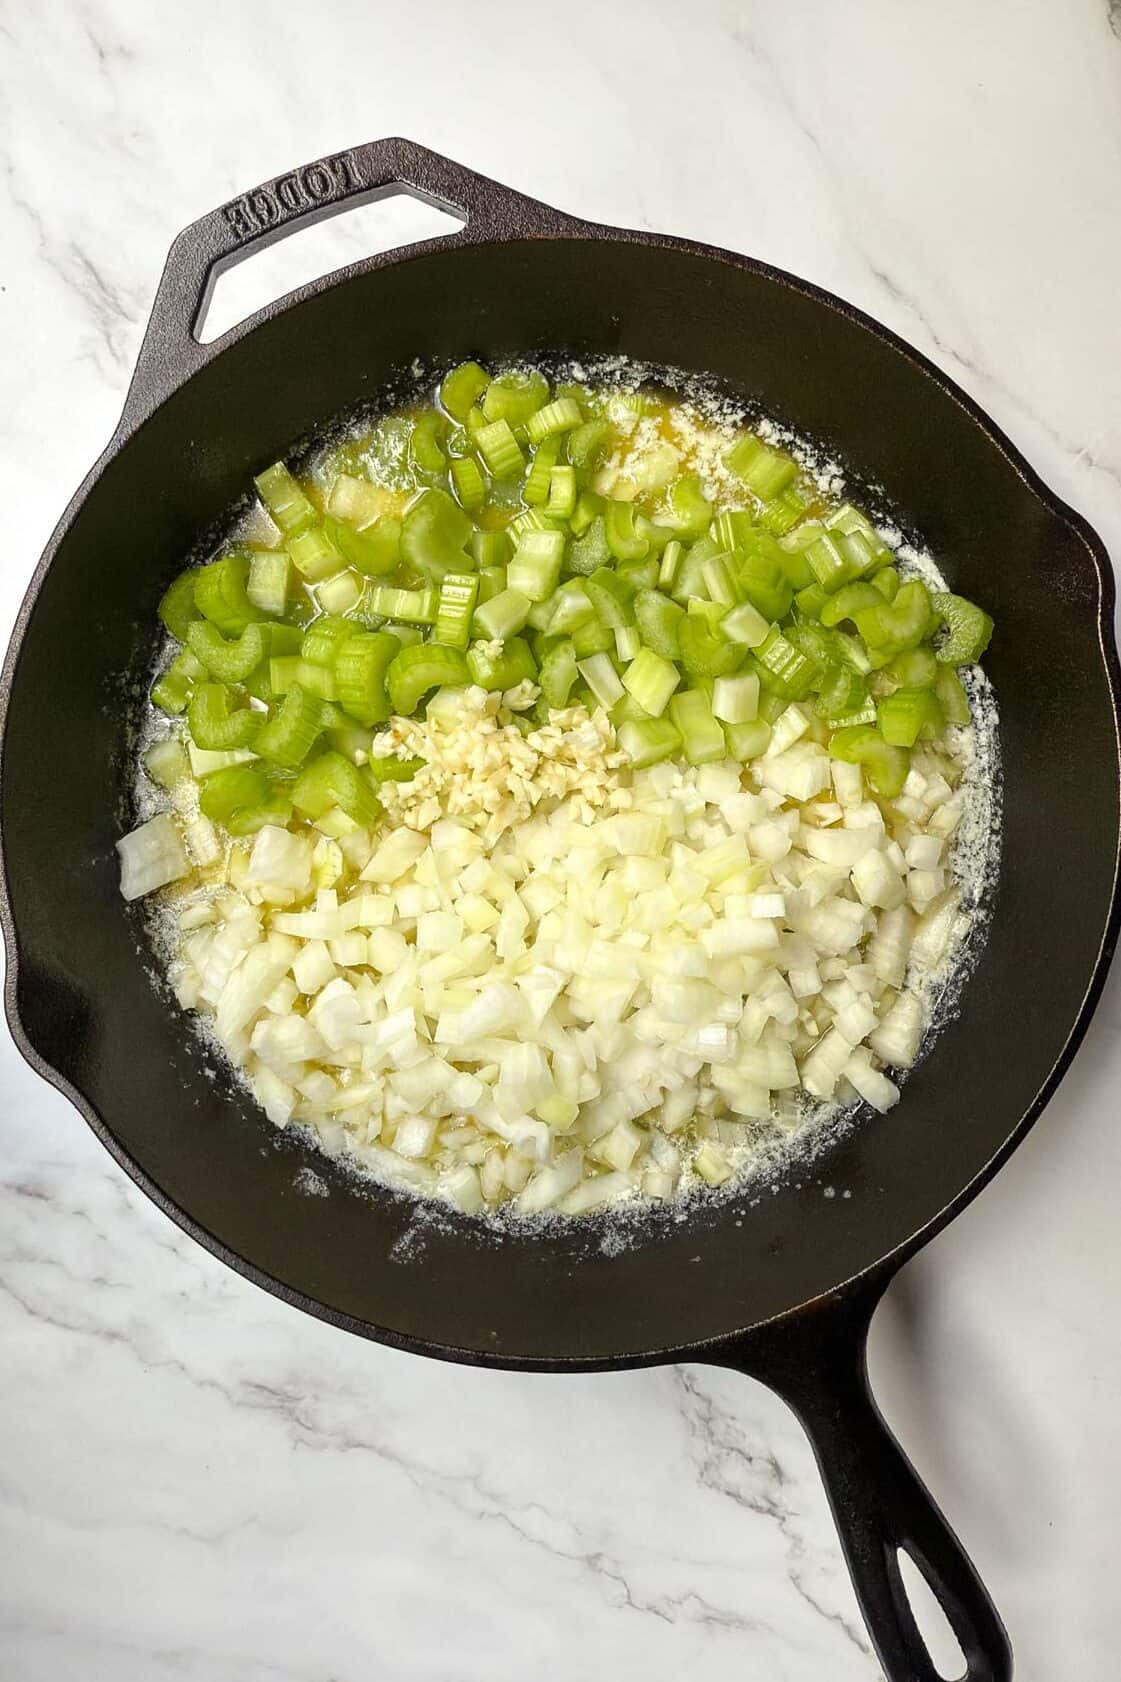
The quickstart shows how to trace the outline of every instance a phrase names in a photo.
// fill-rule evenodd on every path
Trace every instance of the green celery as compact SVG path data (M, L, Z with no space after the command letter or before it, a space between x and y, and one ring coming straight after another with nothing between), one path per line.
M478 639L504 641L520 632L527 622L531 606L529 598L513 588L508 588L475 609L471 629L472 635Z
M246 589L248 599L260 612L278 617L284 614L288 598L291 576L291 561L286 550L259 550L252 555Z
M467 569L466 544L472 530L472 521L446 491L430 487L409 507L402 524L400 544L402 560L433 583L439 583L448 570L462 571Z
M278 462L255 477L254 482L262 501L279 529L287 535L299 532L316 518L316 510L283 463Z
M613 569L605 567L598 569L586 578L584 587L601 623L612 630L634 623L633 592Z
M266 642L262 625L250 624L235 640L227 641L214 625L204 620L195 620L188 628L188 645L195 656L205 667L210 676L222 683L242 683L266 657Z
M662 718L651 718L643 721L627 721L620 724L617 732L620 745L634 766L640 768L658 763L679 753L682 747L681 733L670 721Z
M955 669L951 666L940 663L935 681L935 692L942 707L946 724L964 726L971 723L971 711L968 698Z
M424 625L434 624L437 610L438 592L431 585L420 589L405 589L383 584L376 584L370 588L366 604L369 613L379 618L402 621L409 624Z
M252 746L262 723L262 715L247 708L233 708L230 690L223 683L205 682L195 686L187 707L188 727L195 746L207 750L228 750Z
M195 585L199 575L198 568L190 568L178 575L162 596L158 608L159 617L170 634L180 642L186 642L189 625L198 618L200 612L195 599Z
M465 361L452 369L445 375L439 389L439 401L446 412L455 420L461 424L465 423L467 415L480 396L485 392L490 382L490 376L477 362Z
M742 764L766 752L771 740L772 725L760 716L754 720L738 724L724 723L723 732L728 755Z
M714 716L708 696L702 690L690 689L673 696L669 703L670 719L680 734L685 755L691 764L704 764L724 757L726 751L724 734L720 724Z
M233 815L240 809L257 807L268 798L270 787L268 780L261 771L248 764L242 764L218 770L205 779L199 794L199 808L204 816L225 826Z
M945 720L937 694L931 688L900 688L877 703L877 720L880 732L886 742L893 746L910 748L921 736L928 741L937 738L944 728Z
M317 524L306 528L290 536L287 545L292 562L307 581L314 583L332 576L343 569L345 562L343 556L329 534L325 526Z
M355 822L363 826L371 824L380 816L382 808L371 780L363 775L353 763L336 750L328 750L307 764L291 787L291 803L304 816L315 821L337 806Z
M689 541L702 537L707 532L713 513L713 505L704 494L700 479L695 475L687 475L676 480L670 489L668 497L671 523L679 539Z
M385 632L358 631L342 641L336 651L334 662L336 697L343 710L367 728L389 717L390 708L386 685L386 674L389 666L401 650L397 638Z
M529 470L522 491L523 500L531 506L544 505L549 498L552 472L558 462L563 444L563 435L559 434L544 439L534 452Z
M439 644L465 650L470 639L471 624L479 589L478 576L473 573L448 573L440 584L434 639Z
M636 508L632 502L609 500L606 506L604 517L604 530L608 548L618 561L641 561L649 551L649 540L636 529Z
M765 444L757 436L749 433L739 440L725 455L725 465L740 478L763 503L769 503L797 478L798 464L788 455Z
M680 681L680 674L672 662L649 649L643 648L622 675L623 687L651 717L659 717L664 711Z
M335 547L348 564L367 577L381 577L393 571L400 562L402 522L395 517L383 516L372 525L357 531L342 519L327 517L324 522L324 528Z
M444 416L436 408L424 411L414 419L409 445L410 461L423 474L441 474L447 469L447 455L444 447L447 437L448 425Z
M679 627L686 614L680 605L658 590L641 590L634 597L634 616L644 645L657 655L675 660L680 659Z
M579 403L573 397L563 397L546 404L529 416L525 423L530 441L537 446L546 438L559 433L568 432L581 425L583 416Z
M865 770L873 791L890 800L901 793L909 770L910 757L906 748L888 744L878 729L871 725L856 725L835 730L830 737L829 750L831 756L846 762L860 764Z
M606 419L598 418L586 421L567 434L567 459L578 472L588 473L598 466L609 452L614 439L614 429Z
M475 643L468 649L466 662L470 681L488 690L504 691L515 687L523 681L536 681L537 667L528 644L521 638L513 637L504 644L501 654L492 657L479 643ZM466 677L457 681L468 681Z
M499 530L490 531L474 530L471 535L469 548L481 573L489 568L506 566L511 551L511 540L505 531Z
M461 507L467 511L474 511L482 505L486 497L486 485L475 458L467 456L453 459L450 464L450 475L457 499Z
M486 389L482 402L483 412L488 422L506 421L510 428L526 425L532 415L548 402L549 388L546 377L537 370L523 371L509 371L492 379Z
M606 499L591 491L583 490L578 496L575 508L568 524L574 536L578 538L584 535L596 519L602 517L606 504Z
M563 709L568 705L571 691L577 677L577 663L571 640L563 638L551 648L540 662L539 681L543 698L550 708Z
M499 480L515 477L521 474L525 464L522 452L507 419L500 419L481 428L475 438L475 445L492 475Z
M568 520L574 512L577 498L577 489L575 471L572 466L555 466L551 472L546 510L549 515L561 519Z
M249 571L249 559L239 555L228 555L197 569L195 581L195 603L200 613L225 636L236 636L257 618L257 612L246 593Z
M565 549L565 536L559 531L526 532L519 540L518 545L510 561L507 574L509 587L519 592L533 602L547 601L557 587Z
M429 642L401 649L388 666L386 676L387 687L394 712L402 716L412 715L424 695L433 688L467 683L470 676L468 662L460 650Z
M943 620L949 634L936 651L938 660L951 667L976 663L988 647L995 626L992 618L973 602L954 593L938 592L930 598L933 611Z
M687 614L678 626L681 661L686 671L695 677L716 677L729 675L741 666L744 656L744 647L726 639L712 629L701 617Z
M253 745L260 756L285 769L294 769L300 765L321 731L320 699L296 684L288 691L278 712L263 725Z

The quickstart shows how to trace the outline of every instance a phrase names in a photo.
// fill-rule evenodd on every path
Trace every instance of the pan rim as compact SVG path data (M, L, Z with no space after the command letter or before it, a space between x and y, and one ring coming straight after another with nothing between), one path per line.
M334 1309L271 1275L218 1238L164 1191L121 1144L94 1103L36 1049L23 1025L18 1004L21 951L7 873L3 829L3 745L26 632L48 572L84 504L110 464L160 410L225 351L307 301L381 269L444 254L463 245L507 246L565 240L603 240L680 252L757 275L838 314L880 340L952 400L991 443L1043 510L1080 540L1097 580L1096 630L1098 649L1113 709L1113 730L1121 789L1121 662L1112 631L1117 583L1104 542L1089 522L1051 489L987 412L927 356L862 310L813 283L745 255L671 235L616 228L580 220L540 206L544 230L478 240L461 233L369 256L293 291L206 346L207 357L136 418L131 418L131 400L109 443L69 501L34 570L17 614L0 676L0 927L7 956L3 1007L14 1042L28 1065L71 1103L133 1183L183 1231L231 1269L284 1302L344 1331L411 1353L490 1369L559 1372L619 1370L712 1356L770 1324L788 1320L873 1278L888 1277L954 1219L993 1179L1046 1107L1077 1053L1099 1001L1121 929L1121 803L1119 799L1109 906L1086 986L1062 1046L1031 1104L983 1166L913 1234L826 1292L774 1315L696 1342L601 1356L526 1357L458 1346L400 1332Z

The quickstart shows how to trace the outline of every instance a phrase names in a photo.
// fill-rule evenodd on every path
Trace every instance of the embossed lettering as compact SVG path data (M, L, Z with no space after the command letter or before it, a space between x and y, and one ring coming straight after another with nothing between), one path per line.
M261 187L222 207L222 214L236 238L244 240L301 214L315 204L322 203L358 185L351 155L343 152L280 178L269 186Z
M318 203L331 194L333 185L330 174L324 166L317 163L305 167L301 173L301 183L308 195Z
M274 225L281 219L282 211L275 197L267 189L259 188L246 196L246 203L259 228L265 229Z
M250 237L255 230L244 200L238 200L223 206L223 214L232 231L240 238Z
M276 180L274 190L279 203L287 214L295 214L305 207L305 201L296 174L292 173Z

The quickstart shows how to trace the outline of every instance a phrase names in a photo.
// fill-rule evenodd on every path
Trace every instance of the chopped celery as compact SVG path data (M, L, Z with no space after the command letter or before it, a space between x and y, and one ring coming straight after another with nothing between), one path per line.
M505 567L511 552L511 542L506 532L501 530L493 531L476 530L472 532L469 548L481 573L489 568Z
M195 580L195 603L200 613L224 635L231 636L238 634L257 618L257 612L246 593L250 564L244 556L229 555L197 569Z
M989 645L994 627L991 617L968 599L952 593L940 592L930 598L933 609L947 627L948 635L936 651L938 660L950 666L968 665L978 661ZM896 598L896 606L904 592L910 586L904 586Z
M289 554L285 550L274 551L263 550L253 553L246 588L247 599L261 612L279 617L285 613L290 585L291 565Z
M214 625L204 620L195 620L188 628L188 646L210 675L221 683L242 683L265 658L266 646L263 628L258 624L250 624L236 639L227 641Z
M624 695L624 689L609 655L604 651L578 663L578 670L599 704L607 710Z
M204 816L224 825L242 808L259 806L269 795L270 787L267 777L259 770L247 763L218 770L206 779L199 794L199 808Z
M971 721L971 712L968 698L955 669L943 663L939 665L934 687L948 725L967 726Z
M571 466L555 466L551 471L546 512L550 515L567 521L574 512L577 498L577 491L575 471Z
M436 643L464 650L470 639L471 625L479 588L478 576L473 573L447 573L440 586L434 635Z
M544 405L528 417L526 424L528 435L532 443L539 444L545 439L555 434L570 431L581 425L583 418L579 403L571 397L564 397Z
M612 551L607 541L604 515L596 515L583 533L569 547L566 559L566 567L575 574L589 576L601 567L612 564Z
M311 523L316 517L315 509L283 463L278 462L257 476L255 484L262 501L278 527L285 534L295 533Z
M582 537L596 519L602 517L606 503L605 499L594 493L586 490L579 493L575 509L569 521L570 528L574 536Z
M380 577L392 572L400 563L402 522L394 517L382 516L373 524L358 531L341 519L327 518L324 522L324 527L335 547L348 564L366 577Z
M572 579L561 585L546 605L551 609L547 627L552 635L562 635L595 616L596 610L583 581L579 579Z
M332 576L343 569L345 562L341 553L324 526L315 524L294 534L288 539L288 552L294 565L308 582L315 582Z
M720 633L726 639L749 648L757 648L767 637L771 629L770 622L749 602L735 607L720 619Z
M739 477L758 498L765 503L772 502L797 476L798 464L784 452L771 448L755 435L748 433L725 456L725 465Z
M705 496L699 478L695 475L687 475L677 480L670 489L669 500L671 522L679 538L688 541L701 537L707 532L713 513L713 506Z
M450 370L441 383L439 391L439 400L444 409L452 418L461 423L465 422L468 413L476 401L486 390L490 382L490 376L477 362L467 361Z
M557 434L542 441L535 451L522 491L523 500L530 506L546 504L549 498L553 470L558 462L563 443L563 435Z
M571 640L564 638L548 651L541 661L539 679L542 695L549 707L560 709L566 707L577 676L577 663Z
M672 662L649 649L642 649L622 675L622 685L651 717L658 717L663 713L680 681L680 675Z
M743 763L766 752L771 740L772 726L766 719L760 717L754 720L738 724L724 723L723 728L725 743L729 757Z
M486 496L486 487L484 479L476 461L471 457L462 457L451 460L450 471L456 495L463 510L473 511L482 505Z
M588 472L598 465L609 452L614 436L614 429L606 419L598 418L584 422L568 433L567 442L568 460L577 471Z
M533 602L547 601L557 587L565 548L564 534L558 531L527 532L520 540L509 564L507 574L508 586Z
M636 529L637 511L633 503L613 500L607 503L604 515L604 531L608 548L613 556L621 562L643 560L649 549L649 540Z
M681 734L670 721L660 718L653 718L643 721L630 721L622 723L618 729L618 738L621 746L634 766L640 768L658 763L678 753L682 746Z
M494 657L479 643L472 644L467 653L467 672L462 679L446 681L467 681L468 672L471 681L485 689L506 691L525 681L534 681L537 676L537 666L528 644L522 638L514 637L505 643L500 654Z
M657 590L639 590L634 599L634 615L644 646L659 655L672 660L680 659L679 627L685 615L681 606Z
M945 722L940 702L935 692L929 688L900 688L877 703L877 720L880 732L886 742L893 746L910 748L922 736L926 739L932 739L941 733Z
M303 636L299 651L303 659L315 665L332 667L338 648L361 627L354 621L341 617L323 616L313 622Z
M422 696L433 688L466 683L469 679L468 664L461 651L434 643L420 643L400 650L389 664L386 674L386 681L393 712L406 717L415 710Z
M468 560L464 550L472 528L470 519L446 491L430 487L408 509L402 524L400 543L402 559L429 580L439 583L448 570L463 571Z
M703 764L725 757L725 738L720 724L714 716L708 696L702 690L690 689L673 696L669 703L671 721L680 734L686 758L693 764Z
M361 602L365 587L364 580L348 569L319 584L315 591L315 600L323 612L335 616L346 615Z
M875 792L890 799L901 793L909 768L909 755L905 747L888 744L878 729L871 725L857 725L835 730L830 738L829 751L832 757L862 766Z
M233 708L230 690L223 683L205 682L197 684L191 695L187 710L188 724L192 740L201 749L222 751L253 746L262 724L262 715L247 708Z
M199 569L190 568L178 576L166 590L159 603L158 614L165 627L178 642L185 642L190 624L198 618L200 611L195 599L195 585L199 575Z
M520 474L524 466L524 457L507 419L500 419L480 429L475 438L475 444L488 469L497 480L506 479Z
M760 691L759 676L753 672L730 677L715 678L712 699L712 712L717 719L728 724L741 724L753 721L757 717Z
M337 701L346 713L365 726L377 724L389 716L390 708L386 685L386 673L390 664L400 651L399 640L385 632L357 631L339 644L334 661L334 675Z
M279 711L262 726L253 745L260 756L281 767L293 769L300 765L321 731L320 699L296 684L287 692Z
M526 425L531 416L548 401L549 387L547 379L537 369L525 372L517 371L501 374L490 381L482 400L483 413L488 422L505 421L510 428Z
M635 617L633 604L634 592L614 569L604 567L598 569L585 580L585 591L601 623L611 630L633 623Z
M444 446L448 430L446 418L437 410L431 409L423 412L415 418L409 443L410 459L420 472L426 474L441 474L447 468L447 457Z
M523 629L528 619L531 607L530 599L514 588L507 588L475 609L471 629L473 635L479 639L505 641Z
M381 806L372 783L351 761L335 750L328 750L307 764L290 788L292 805L306 817L315 820L337 806L359 825L370 825L380 814Z
M713 630L701 616L686 614L678 627L681 662L687 672L695 677L714 677L728 675L739 668L744 658L744 647L728 641L720 633Z
M367 597L367 610L378 618L404 621L409 624L432 625L435 621L439 593L432 586L410 590L388 585L376 585L371 588Z

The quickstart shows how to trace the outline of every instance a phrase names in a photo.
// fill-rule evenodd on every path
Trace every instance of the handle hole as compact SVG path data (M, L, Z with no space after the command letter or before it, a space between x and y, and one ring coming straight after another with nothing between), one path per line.
M905 1549L900 1548L897 1553L900 1572L912 1612L937 1674L947 1682L966 1682L969 1669L968 1662L946 1614L921 1568Z
M465 220L415 197L402 187L391 196L384 196L276 238L275 242L254 251L219 274L193 334L199 343L210 343L274 300L329 273L375 253L460 231Z

